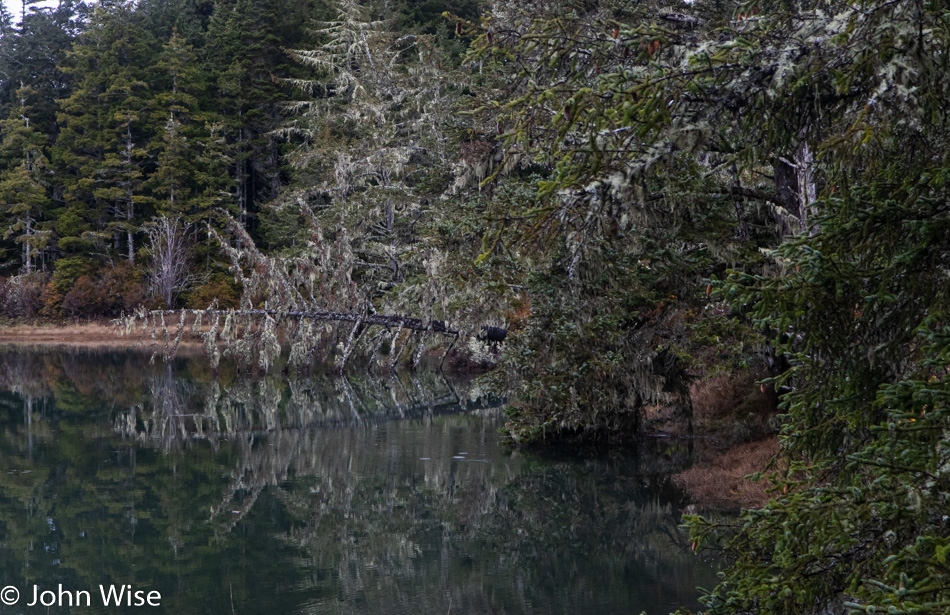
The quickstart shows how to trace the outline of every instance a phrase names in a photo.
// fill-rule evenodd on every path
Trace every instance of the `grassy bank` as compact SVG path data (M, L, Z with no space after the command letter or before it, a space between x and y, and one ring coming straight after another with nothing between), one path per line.
M151 346L152 339L142 336L138 330L130 335L122 335L123 330L113 325L111 320L104 320L47 322L22 322L12 321L0 322L0 343L32 345L56 345L86 347L111 347L122 348L141 347L147 349ZM197 336L185 334L180 345L196 349L200 348L201 340Z

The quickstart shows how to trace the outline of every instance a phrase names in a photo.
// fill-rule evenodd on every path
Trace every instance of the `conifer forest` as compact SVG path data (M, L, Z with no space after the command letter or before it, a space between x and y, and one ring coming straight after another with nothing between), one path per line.
M950 2L943 0L435 0L18 0L0 6L0 324L109 320L129 334L155 338L169 357L187 334L200 338L211 374L231 360L247 372L412 373L433 367L480 377L476 385L505 393L505 409L496 438L513 449L635 447L652 433L703 438L700 416L713 416L736 443L778 433L778 453L760 474L768 502L731 516L684 514L692 558L715 553L723 568L701 597L705 614L948 613L950 604Z

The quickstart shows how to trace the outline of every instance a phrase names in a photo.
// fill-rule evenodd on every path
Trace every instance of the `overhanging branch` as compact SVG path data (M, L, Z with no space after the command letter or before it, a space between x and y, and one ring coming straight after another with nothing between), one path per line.
M232 310L212 309L208 310L152 310L147 313L154 316L169 315L179 316L182 312L190 312L213 316L226 316L230 314L242 316L269 316L273 318L310 319L317 321L358 322L362 320L363 325L375 325L387 327L398 327L421 332L429 331L448 336L456 337L460 335L460 331L447 325L444 321L436 320L427 321L422 319L398 315L366 314L325 311L302 311L298 310L282 311L271 309L254 309ZM503 342L507 336L507 329L482 324L478 337L484 341L495 342Z

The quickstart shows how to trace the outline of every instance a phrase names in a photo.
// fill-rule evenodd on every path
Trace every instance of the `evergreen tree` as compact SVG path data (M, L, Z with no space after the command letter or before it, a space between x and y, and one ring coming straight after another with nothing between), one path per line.
M198 60L191 46L175 31L153 68L156 74L153 124L162 127L157 133L150 148L158 165L149 180L149 186L156 198L156 209L159 214L170 218L179 217L188 225L225 232L227 214L234 214L234 187L229 175L231 163L220 125L221 117L216 110L200 111L198 97L205 84L199 72ZM216 242L208 231L206 242L196 249L209 267Z
M194 145L199 135L196 126L197 99L195 95L200 89L196 58L191 48L175 30L153 69L157 75L152 123L163 127L158 130L150 148L158 164L149 181L152 191L158 199L156 210L161 214L169 217L180 216L191 222L206 217L207 212L196 211L195 194L201 192L204 187L195 184L198 162Z
M7 223L6 236L15 235L16 241L21 247L22 272L29 274L33 271L48 243L49 232L40 225L50 202L48 195L48 162L43 152L46 142L45 135L35 130L30 124L27 100L31 92L24 87L16 91L20 101L15 117L0 120L0 210Z
M134 237L141 214L140 208L146 201L142 191L146 158L148 87L143 70L152 56L146 33L142 31L131 4L115 3L97 7L89 27L71 53L65 70L77 77L75 89L70 97L62 101L59 119L62 128L57 145L60 179L63 183L67 209L59 218L60 248L77 259L84 259L81 254L102 253L110 238L113 251L119 252L123 238L125 242L125 257L130 261L134 260L135 246Z
M287 59L278 36L278 5L276 0L257 2L250 0L218 0L209 26L206 49L206 65L217 82L216 108L220 116L219 128L227 138L235 188L236 207L240 221L248 228L256 228L256 213L261 203L276 196L280 188L279 155L277 144L271 133L279 124L281 116L278 106L283 97L281 79L286 70Z
M14 43L16 39L17 31L13 24L13 18L4 4L0 3L0 113L3 108L2 102L8 98L8 93L13 84L14 70L14 58L15 48Z
M69 95L70 80L60 67L76 36L83 26L86 10L84 3L71 0L63 0L54 7L31 7L18 26L5 33L0 47L7 50L0 53L7 56L7 60L0 59L0 65L6 64L7 79L0 75L0 109L7 105L18 106L15 92L21 82L29 85L33 92L31 96L31 122L35 128L53 137L57 132L56 117L58 101Z
M115 138L116 149L105 154L100 172L103 178L102 185L93 192L95 197L111 204L113 220L105 228L112 233L114 250L119 251L121 235L125 235L126 257L131 264L135 258L134 235L138 230L141 207L152 201L143 192L145 175L143 170L148 151L139 145L145 138L139 126L147 112L145 107L147 103L140 90L146 88L143 82L130 83L116 82L111 90L115 95L118 108L113 117L113 129L116 133Z
M292 104L301 113L288 123L284 133L303 141L291 159L298 190L291 195L292 203L309 203L307 214L321 229L313 235L345 243L352 260L335 266L356 269L352 275L368 299L398 286L400 291L382 303L389 309L406 309L391 299L397 297L409 304L430 306L443 299L427 263L434 266L440 260L431 247L422 245L423 236L440 215L433 204L447 187L445 139L441 131L453 94L446 75L436 69L439 52L430 37L411 35L400 37L386 30L384 21L370 19L367 10L352 0L340 1L336 19L321 23L314 35L324 43L315 49L295 51L296 57L325 78L293 81L315 98Z
M15 31L13 25L13 15L9 12L4 3L4 5L0 5L0 37L5 38L12 37Z
M195 2L191 0L142 0L136 4L136 14L142 19L144 27L158 40L170 40L176 33L189 43L191 38L200 38L200 32L203 28L195 9Z

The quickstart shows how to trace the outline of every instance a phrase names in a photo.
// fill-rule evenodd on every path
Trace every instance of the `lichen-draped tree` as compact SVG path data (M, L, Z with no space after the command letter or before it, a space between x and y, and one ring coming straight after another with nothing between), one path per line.
M466 165L469 178L497 191L488 201L494 220L487 225L481 263L502 253L533 253L526 318L503 367L518 375L521 394L508 427L518 440L641 428L644 406L675 404L689 415L688 380L703 374L720 338L709 330L736 328L725 306L708 297L709 284L733 266L757 272L776 267L760 250L776 247L782 236L802 226L774 185L773 158L794 147L798 135L776 146L774 155L736 146L755 120L752 111L765 90L748 58L730 64L719 57L705 57L731 22L723 9L704 5L680 14L655 4L539 2L532 5L497 0L481 25L458 20L458 30L475 38L467 61L485 75L470 107L477 135L469 149L481 144L485 153ZM739 322L736 344L719 363L736 368L764 362L756 348L760 335ZM521 184L530 193L513 199L510 189Z
M950 116L947 111L950 28L944 3L873 1L855 4L822 2L796 11L779 2L763 3L757 19L745 26L743 56L768 60L759 70L771 87L759 103L762 126L748 137L751 148L773 131L806 126L815 151L816 197L808 235L786 245L777 254L788 265L783 275L768 278L734 273L726 287L731 302L748 307L759 322L782 334L777 341L794 366L782 379L787 388L782 448L792 462L773 501L761 511L749 511L734 529L692 519L693 536L699 541L729 539L727 550L737 559L706 600L712 613L945 612L950 608L949 536L946 513L950 491L950 356L947 279L950 268L950 139Z
M230 343L226 352L267 369L279 353L276 329L284 327L292 338L290 365L299 368L320 359L335 359L342 368L355 353L393 368L402 359L416 366L434 337L469 335L495 341L504 338L504 329L484 326L484 321L454 321L450 326L444 319L451 315L445 290L445 251L431 242L429 229L447 216L436 203L449 182L445 140L440 131L448 112L452 88L435 65L438 49L429 37L408 36L392 40L379 22L367 21L359 4L343 2L336 20L322 24L316 35L326 42L315 50L294 52L296 57L319 72L317 80L292 79L293 84L316 97L287 105L298 113L277 135L297 140L299 149L291 158L299 188L290 190L275 204L275 216L290 209L301 223L286 255L270 256L260 252L241 225L232 225L233 240L221 240L244 290L241 310L226 315L211 313L225 324L206 333L214 362L219 355L211 340L222 335Z
M308 370L318 363L336 362L342 374L348 360L357 352L362 355L362 365L371 365L375 360L393 370L401 357L416 367L431 337L453 340L442 355L443 359L462 334L493 343L505 341L507 330L483 324L471 331L461 330L442 320L426 319L380 311L360 293L348 270L337 265L351 257L348 245L339 239L316 254L308 252L296 257L272 257L261 253L238 221L232 219L230 230L236 245L218 236L222 248L232 261L232 271L243 288L240 309L222 310L213 304L206 310L150 310L143 308L114 322L130 335L139 326L142 334L162 342L161 351L166 359L174 355L187 328L202 336L212 369L216 371L222 356L232 356L241 367L257 366L267 372L282 354L278 335L285 334L291 343L286 369ZM219 342L225 343L223 353L218 347ZM384 344L388 345L387 352L381 352Z
M316 80L293 80L294 84L311 93L315 98L290 104L299 113L281 133L304 141L291 158L301 189L284 200L291 208L306 207L320 234L346 242L353 259L340 265L354 268L350 276L368 301L381 299L384 304L429 318L434 303L444 314L444 295L436 285L443 256L426 241L426 231L442 214L437 202L446 184L447 152L443 129L455 93L446 73L436 68L440 52L430 36L398 36L385 30L385 22L367 20L366 8L350 0L339 3L337 19L320 24L314 35L324 43L315 49L294 51L296 59L318 72Z

